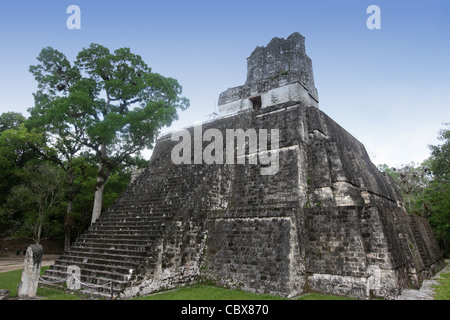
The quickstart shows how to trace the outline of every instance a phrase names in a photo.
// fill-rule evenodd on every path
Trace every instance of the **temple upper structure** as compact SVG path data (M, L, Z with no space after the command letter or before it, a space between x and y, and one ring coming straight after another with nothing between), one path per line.
M235 113L242 110L267 108L281 103L290 102L301 102L307 106L313 106L318 108L319 99L317 90L314 83L312 63L311 59L306 55L305 46L305 39L300 33L296 32L286 39L274 38L271 41L266 47L257 47L247 60L247 79L244 85L228 89L219 95L219 112L223 115Z

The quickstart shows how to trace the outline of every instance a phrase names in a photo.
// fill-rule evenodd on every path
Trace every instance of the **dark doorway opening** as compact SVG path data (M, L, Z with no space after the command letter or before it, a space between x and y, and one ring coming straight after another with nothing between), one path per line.
M262 105L261 98L261 96L258 96L256 97L248 99L251 101L253 110L260 110Z

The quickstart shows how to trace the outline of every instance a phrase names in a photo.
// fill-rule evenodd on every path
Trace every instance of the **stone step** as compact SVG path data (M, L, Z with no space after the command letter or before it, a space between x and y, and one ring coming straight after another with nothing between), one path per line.
M118 272L112 269L110 270L101 269L103 270L96 269L92 264L90 267L88 264L85 268L80 267L81 277L81 282L87 282L93 284L104 284L105 280L121 282L126 282L130 280L130 276L129 270L122 272ZM65 279L68 277L67 272L67 266L54 264L50 269L46 270L46 275L52 276L55 278Z
M113 285L113 289L116 293L116 295L125 288L129 284L128 280L113 279L106 277L93 276L81 274L81 279L79 279L81 282L82 293L86 292L90 295L96 295L96 293L100 293L101 295L107 293L110 295L111 287L111 281ZM68 277L67 272L62 272L58 270L47 270L46 274L40 277L44 280L40 280L40 284L51 287L62 289L66 288L66 280Z
M83 235L72 245L77 247L84 246L95 246L104 248L108 248L113 247L119 249L125 249L130 248L139 251L154 245L156 240L140 239L120 239L119 241L115 241L112 239L105 238L87 237Z
M155 224L151 224L142 222L142 223L110 222L100 224L91 226L86 232L94 231L98 230L111 231L120 230L124 231L129 230L133 230L138 232L143 231L141 232L150 231L160 231L160 232L165 230L165 223L161 224L159 223Z
M120 256L145 256L147 253L147 251L143 249L141 250L136 250L137 246L136 246L134 250L129 249L125 249L113 247L87 246L74 246L70 247L68 252L82 252L95 254L100 255L104 255L106 254ZM115 246L119 247L118 245Z
M131 208L126 205L122 206L118 206L108 212L106 212L98 218L101 220L113 217L144 217L148 219L152 219L159 220L163 219L163 215L164 211L160 211L159 208L157 212L152 208Z
M119 249L92 247L76 247L71 250L66 252L61 258L69 257L74 259L77 258L83 258L83 260L87 259L89 260L95 258L105 260L115 261L132 262L137 261L148 255L153 250L144 250L144 249L137 251L135 250L131 252L128 250L123 249Z
M158 228L166 225L166 221L152 221L146 220L136 219L132 221L120 218L122 219L115 219L103 220L92 225L89 229L101 227L134 227L149 228L153 227L154 228Z
M146 219L145 217L137 216L118 216L116 217L111 217L107 219L106 218L99 221L97 221L90 227L107 224L132 224L145 225L143 226L150 225L160 225L165 224L165 219L158 220L151 218L153 219Z
M121 229L126 230L130 229L143 230L151 229L160 230L162 225L163 226L167 225L163 222L151 222L141 221L137 222L121 221L105 221L101 223L97 223L91 226L88 230L95 230L105 228L115 228L119 230Z
M161 229L158 229L154 227L149 228L149 227L143 228L145 227L143 227L139 229L135 227L128 227L130 228L123 227L119 227L115 228L111 226L112 227L98 226L100 227L92 228L92 227L88 230L87 230L85 234L89 234L110 235L114 234L115 235L125 235L129 234L134 235L138 234L147 235L160 235L161 233Z
M108 257L89 257L89 258L84 255L83 256L77 255L79 256L73 255L66 255L68 256L63 256L58 259L54 264L69 265L79 265L83 263L92 263L98 265L109 265L120 266L124 268L130 269L134 269L139 266L142 260L142 257L131 259L121 259L123 260L115 259L108 259Z
M113 212L121 209L125 209L131 211L144 210L148 211L154 208L156 203L160 203L161 205L161 199L158 199L158 196L154 196L144 200L137 198L133 199L123 200L122 201L115 204L115 206L110 208L107 212Z
M89 240L93 240L104 239L109 241L113 244L117 244L121 242L122 241L130 240L134 240L153 241L161 237L161 234L152 234L154 235L146 234L117 234L103 233L97 232L99 233L87 233L78 239L81 240L85 239Z
M157 196L144 200L131 200L128 202L124 202L118 203L113 207L112 207L104 214L109 214L109 213L121 211L121 210L131 212L142 212L153 213L156 215L163 212L166 206L170 206L171 205L170 201L169 203L162 202L160 198L159 200Z
M99 231L100 232L111 232L122 231L120 232L130 231L136 233L156 232L160 233L165 231L165 227L157 225L150 225L146 226L140 225L135 225L129 224L131 225L126 226L126 224L116 224L110 223L112 224L105 224L98 226L89 228L89 229L84 232L87 233L91 233Z
M104 260L115 261L132 262L139 261L145 256L144 254L138 255L131 255L129 254L125 255L106 253L101 253L94 251L88 252L90 251L83 251L83 247L78 248L78 250L66 251L63 256L59 259L74 258L91 259L102 259Z
M86 263L118 265L129 269L134 268L138 265L145 259L148 261L156 261L152 258L146 258L144 255L140 256L128 256L105 254L93 253L81 251L77 252L76 251L68 252L55 261L55 265L60 264L73 264Z
M80 268L82 286L81 293L108 299L111 297L111 288L109 284L113 281L114 291L117 295L126 287L130 285L130 279L135 276L142 277L142 266L145 262L145 271L155 268L157 258L152 256L156 243L164 235L166 222L171 210L166 204L162 205L153 201L160 196L154 195L150 196L141 192L129 197L123 197L113 204L110 209L100 216L94 224L72 244L66 252L48 269L43 277L49 281L60 281L68 278L67 267L75 265ZM65 282L54 286L65 288ZM155 204L164 209L154 210Z
M101 272L105 274L110 274L119 277L119 275L126 276L130 276L132 271L134 275L135 274L141 272L140 270L135 268L140 264L138 263L130 267L113 263L107 264L102 264L87 262L80 261L75 264L72 261L60 260L53 265L53 271L57 270L62 272L66 271L68 266L74 265L78 266L81 270L81 274L85 273L85 274L89 275L89 274ZM112 275L110 278L113 279Z

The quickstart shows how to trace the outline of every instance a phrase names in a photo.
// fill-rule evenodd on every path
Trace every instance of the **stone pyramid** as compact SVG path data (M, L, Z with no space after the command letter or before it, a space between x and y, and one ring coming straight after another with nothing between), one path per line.
M419 287L423 279L433 274L443 266L443 258L427 220L406 213L401 195L389 176L379 172L371 162L363 145L319 109L319 99L314 83L311 61L305 52L305 39L297 32L286 39L275 38L265 47L257 47L248 59L248 75L245 85L229 89L219 96L220 118L165 135L158 139L148 168L133 182L119 199L60 258L44 277L46 281L56 283L68 278L67 268L74 265L80 268L82 288L86 293L109 297L126 298L202 281L253 292L293 297L309 291L366 298L375 297L394 298L406 287ZM239 147L239 137L226 136L231 133L248 135Z

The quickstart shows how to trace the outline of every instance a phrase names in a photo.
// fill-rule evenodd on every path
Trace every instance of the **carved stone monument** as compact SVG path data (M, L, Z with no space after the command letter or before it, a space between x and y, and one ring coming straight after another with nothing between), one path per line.
M18 294L19 298L26 299L32 299L36 298L36 293L38 286L41 268L43 250L41 245L30 245L27 249L25 258L24 262L24 266L18 290Z
M81 277L81 272L79 267L75 265L72 265L67 267L67 277L68 277L66 281L67 288L70 290L79 290L81 289L81 285L80 281Z

